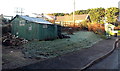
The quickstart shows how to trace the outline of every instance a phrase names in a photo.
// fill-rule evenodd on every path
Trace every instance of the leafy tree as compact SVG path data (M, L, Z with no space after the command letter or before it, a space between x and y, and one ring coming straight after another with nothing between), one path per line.
M92 9L91 9L89 13L91 21L94 22L102 24L104 23L103 20L104 22L105 10L104 8L94 8Z
M69 13L50 13L47 15L59 16L70 15Z
M54 16L64 16L66 14L62 13L53 13Z
M113 23L114 23L118 20L117 19L119 12L118 14L119 10L119 9L115 7L110 7L112 8L108 8L107 7L106 12L105 18L106 16L106 22Z
M77 15L88 14L90 10L91 9L86 9L88 10L79 10L75 11L75 15ZM74 12L70 13L73 14L73 13Z
M69 15L69 13L65 13L65 15Z

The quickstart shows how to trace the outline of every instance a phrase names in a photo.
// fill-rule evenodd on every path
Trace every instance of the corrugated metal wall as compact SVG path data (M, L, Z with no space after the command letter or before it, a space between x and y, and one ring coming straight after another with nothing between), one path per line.
M28 40L39 39L37 40L42 40L53 39L57 38L57 33L58 35L57 30L57 25L53 25L52 23L52 25L48 24L50 25L46 24L40 24L34 23L27 21L24 20L25 22L21 24L23 25L20 25L20 21L23 20L23 19L19 17L17 18L16 18L11 22L12 24L12 34L17 35L20 37L22 37Z
M53 39L57 38L57 29L56 25L48 25L40 24L39 27L39 36L40 36L39 38L40 40L47 39L45 40L49 39ZM46 27L47 28L44 27L45 25Z
M16 18L11 22L12 26L12 32L11 30L12 34L17 35L16 33L18 32L18 23L19 23L17 18Z

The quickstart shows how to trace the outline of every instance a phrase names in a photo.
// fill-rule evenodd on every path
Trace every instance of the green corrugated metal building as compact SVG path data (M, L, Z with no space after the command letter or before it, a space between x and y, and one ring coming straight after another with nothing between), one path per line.
M35 40L33 39L41 40L56 39L58 35L58 30L57 32L58 28L57 30L57 25L51 23L42 19L38 18L36 18L25 16L16 15L11 21L12 29L12 34L17 36L20 37L24 38L28 40Z

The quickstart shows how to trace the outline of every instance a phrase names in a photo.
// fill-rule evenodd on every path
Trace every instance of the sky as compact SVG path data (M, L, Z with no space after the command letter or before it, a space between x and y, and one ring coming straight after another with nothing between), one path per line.
M29 15L33 13L41 14L42 13L70 13L72 12L74 7L73 8L73 4L74 0L2 0L0 5L0 14L8 15L11 16L9 15L13 16L17 14L15 13L17 8L23 8L24 13L25 15ZM97 8L101 7L105 8L114 7L118 7L118 3L120 0L75 0L75 10L80 10L92 8Z

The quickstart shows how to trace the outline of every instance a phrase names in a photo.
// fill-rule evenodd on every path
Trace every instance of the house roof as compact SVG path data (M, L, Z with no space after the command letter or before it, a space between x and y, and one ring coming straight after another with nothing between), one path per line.
M44 14L44 18L45 17L50 20L54 20L55 16L46 14Z
M58 16L56 21L73 21L73 15L69 16ZM75 15L75 20L85 20L87 18L88 14L85 14L81 15Z
M23 16L17 15L24 19L28 21L37 23L48 24L53 24L49 22L40 18L29 17L27 16Z

